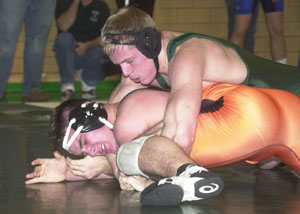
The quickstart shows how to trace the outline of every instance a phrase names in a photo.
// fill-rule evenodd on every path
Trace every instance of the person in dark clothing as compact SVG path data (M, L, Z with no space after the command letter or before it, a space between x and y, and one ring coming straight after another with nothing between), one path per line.
M56 22L58 30L58 34L55 40L55 44L54 46L56 58L59 69L62 84L61 91L62 95L61 99L64 101L74 97L75 90L74 85L74 72L79 69L79 78L82 84L82 97L87 99L96 100L96 85L102 81L106 76L106 67L110 62L110 61L100 45L100 39L101 29L109 16L110 12L108 5L103 1L99 0L58 0L56 5L55 14Z

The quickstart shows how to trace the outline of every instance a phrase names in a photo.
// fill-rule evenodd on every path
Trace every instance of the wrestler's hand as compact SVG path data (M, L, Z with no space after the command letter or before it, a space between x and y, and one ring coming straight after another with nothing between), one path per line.
M153 180L145 178L146 177L138 176L128 176L121 172L119 176L119 178L120 188L123 190L131 190L142 191L148 186L154 182Z
M56 158L48 159L39 159L41 158L34 160L31 164L35 167L33 172L26 175L26 178L30 180L25 181L25 184L43 183L47 183L60 182L65 180L66 173L67 171L67 167L65 159L62 155L57 152L54 152L54 157Z
M113 170L113 173L116 179L119 181L120 187L123 190L132 190L141 191L149 185L153 183L154 181L150 179L145 178L141 176L128 176L126 175L118 169L116 162L116 154L107 154L106 157L110 165Z
M87 179L92 179L97 177L103 173L108 174L112 174L112 171L110 166L105 156L97 156L95 157L87 156L82 159L78 160L73 160L69 158L65 159L68 166L68 169L73 175L80 176Z

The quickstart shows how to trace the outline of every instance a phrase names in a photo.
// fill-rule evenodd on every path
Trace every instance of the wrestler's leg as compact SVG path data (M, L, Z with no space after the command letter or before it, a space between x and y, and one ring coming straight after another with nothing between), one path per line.
M139 155L139 165L141 170L151 177L158 179L169 177L176 175L178 168L184 164L189 163L196 163L187 156L186 154L179 146L172 141L167 138L159 137L152 137L144 143ZM158 157L154 159L156 153Z
M119 150L117 156L117 162L119 169L128 175L138 174L158 179L165 178L147 187L141 194L141 202L145 205L176 205L184 201L199 200L214 197L221 193L223 187L223 183L221 179L206 169L194 163L184 152L178 145L171 140L167 138L156 136L150 137L143 137L122 145Z
M194 163L179 146L170 139L156 136L148 139L144 144L140 152L139 159L139 165L142 171L149 175L156 177L165 177L165 178L147 187L141 194L141 202L145 205L176 205L183 201L188 201L206 199L219 195L223 188L223 183L221 179L206 169Z

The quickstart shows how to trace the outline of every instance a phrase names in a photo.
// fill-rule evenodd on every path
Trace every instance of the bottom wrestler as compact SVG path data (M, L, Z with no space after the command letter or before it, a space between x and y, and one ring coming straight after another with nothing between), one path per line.
M243 160L259 161L272 156L276 156L299 172L300 168L299 156L300 150L299 135L297 131L297 125L294 121L299 121L300 117L296 110L300 102L300 98L288 92L268 89L258 89L245 86L240 86L225 84L207 86L203 91L203 102L198 124L198 130L194 144L183 149L190 151L190 157L199 164L206 167L215 167L237 162ZM106 141L104 136L109 136L110 130L107 125L89 132L79 134L73 142L66 147L71 152L77 154L85 153L93 156L116 152L119 145L124 145L119 149L118 158L118 165L127 175L140 173L152 177L169 177L151 185L142 192L141 197L143 204L158 205L164 205L176 204L183 200L191 200L187 195L195 197L195 192L194 188L191 194L188 190L192 185L185 185L192 183L183 181L191 178L190 174L207 171L201 167L192 165L181 167L182 163L193 163L177 145L168 139L157 136L141 138L137 141L129 142L149 129L163 118L163 114L169 93L149 90L139 90L128 95L120 104L110 105L104 105L108 115L107 120L114 124L114 137ZM55 117L56 125L51 128L56 131L56 150L62 147L62 138L65 134L69 113L75 106L68 102L57 108ZM39 159L32 164L43 164L36 167L34 172L27 175L27 178L32 178L26 183L48 182L49 175L40 172L48 172L42 168L49 167L49 160ZM173 199L156 197L165 194L180 197ZM70 131L69 136L75 135L76 127ZM206 189L207 192L215 190L212 184L210 189ZM69 170L76 172L76 166ZM104 172L98 171L98 175Z

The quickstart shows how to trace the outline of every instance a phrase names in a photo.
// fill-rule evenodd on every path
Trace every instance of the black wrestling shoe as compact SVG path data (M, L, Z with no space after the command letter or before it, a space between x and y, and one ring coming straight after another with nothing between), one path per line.
M210 198L214 197L218 195L222 192L223 188L223 182L220 177L217 176L210 172L206 169L200 166L192 164L185 164L179 168L177 172L177 176L172 177L163 179L159 181L148 186L141 194L141 204L148 206L172 206L177 205L184 201L188 201L201 200Z

